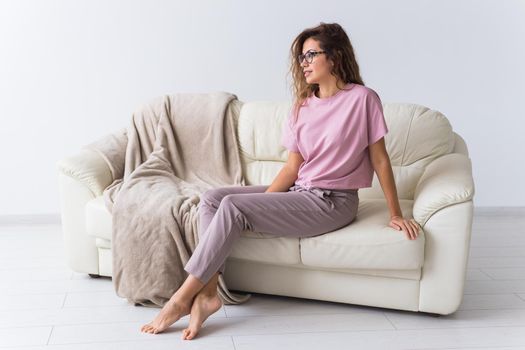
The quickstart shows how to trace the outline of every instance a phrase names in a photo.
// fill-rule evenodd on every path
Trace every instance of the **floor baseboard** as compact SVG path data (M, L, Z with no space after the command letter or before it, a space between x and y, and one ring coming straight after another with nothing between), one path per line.
M61 225L61 215L57 213L58 214L38 214L16 215L0 215L0 226L26 225Z

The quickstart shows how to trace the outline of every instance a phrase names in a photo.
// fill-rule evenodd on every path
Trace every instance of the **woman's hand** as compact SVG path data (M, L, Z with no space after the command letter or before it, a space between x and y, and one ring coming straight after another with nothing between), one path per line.
M400 216L393 216L390 221L389 226L394 228L397 230L402 230L406 233L407 239L416 239L418 235L421 228L419 224L413 219L407 220Z

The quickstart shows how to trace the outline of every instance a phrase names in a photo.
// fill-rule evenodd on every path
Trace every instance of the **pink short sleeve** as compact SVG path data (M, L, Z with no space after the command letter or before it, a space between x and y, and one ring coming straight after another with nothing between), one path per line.
M372 90L372 91L367 97L366 107L367 107L368 140L368 145L375 143L388 133L388 128L384 117L382 104L380 98L376 92Z
M290 124L290 120L291 112L283 123L282 128L281 144L291 151L295 152L299 152L295 135L294 134Z

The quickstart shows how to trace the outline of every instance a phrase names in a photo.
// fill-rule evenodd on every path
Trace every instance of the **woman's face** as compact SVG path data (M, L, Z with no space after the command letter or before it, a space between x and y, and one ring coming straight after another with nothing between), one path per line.
M303 74L308 84L320 84L326 83L334 78L330 73L332 69L332 61L326 58L326 54L322 53L314 56L311 64L307 62L306 58L300 63L303 68ZM302 53L304 56L309 51L322 51L319 45L319 42L309 37L304 43Z

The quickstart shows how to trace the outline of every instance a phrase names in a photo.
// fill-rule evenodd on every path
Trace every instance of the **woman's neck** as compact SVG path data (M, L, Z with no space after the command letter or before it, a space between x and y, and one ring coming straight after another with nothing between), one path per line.
M332 85L320 85L319 86L318 90L314 92L317 97L322 99L324 98L328 98L334 95L339 91L341 90L336 84ZM341 83L341 87L345 85Z

